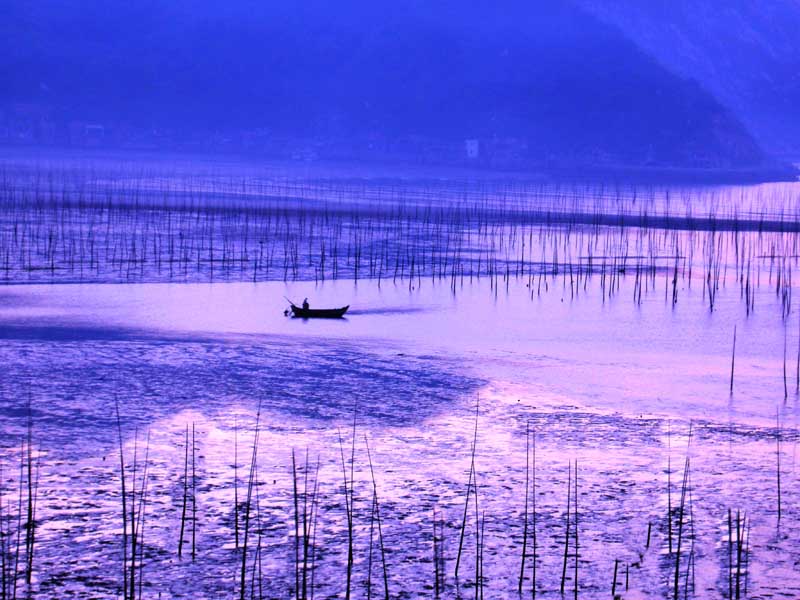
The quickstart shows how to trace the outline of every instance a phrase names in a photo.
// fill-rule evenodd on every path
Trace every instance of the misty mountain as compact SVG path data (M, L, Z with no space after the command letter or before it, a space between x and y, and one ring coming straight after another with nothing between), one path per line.
M741 119L764 147L771 152L800 156L800 23L800 3L796 0L727 0L723 3L715 0L663 0L642 2L634 0L582 0L584 4L600 18L616 26L664 65L680 75L698 80Z
M86 119L141 128L167 127L189 137L218 131L267 130L271 135L321 139L358 145L363 140L428 140L460 145L465 140L519 139L518 150L528 163L743 167L764 165L765 156L739 121L695 81L674 75L617 29L567 1L534 3L512 0L504 3L406 0L383 2L301 0L293 3L142 0L131 4L106 0L32 0L0 7L0 104L37 103L53 106L60 119Z

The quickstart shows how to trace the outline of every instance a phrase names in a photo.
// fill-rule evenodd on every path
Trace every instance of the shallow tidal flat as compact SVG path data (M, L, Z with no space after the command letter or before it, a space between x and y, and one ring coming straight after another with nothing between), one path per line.
M273 264L254 267L261 234L242 235L243 212L232 218L233 229L204 229L224 241L226 267L196 245L168 276L169 234L178 248L179 228L137 244L129 282L98 250L68 242L117 224L113 203L93 214L84 204L77 229L58 228L61 243L48 251L45 232L2 224L10 284L0 289L0 382L3 590L11 591L16 570L18 596L95 598L122 597L125 583L144 598L345 597L349 573L352 597L505 597L528 595L598 597L661 598L794 597L800 595L797 362L800 325L792 295L796 237L791 228L678 229L524 220L522 191L511 212L487 182L485 198L451 222L452 213L397 208L403 187L391 187L393 213L349 208L338 216L298 211L268 223ZM286 318L284 296L322 306L352 305L345 321L305 321ZM696 202L731 217L751 187L738 194L706 191ZM53 266L23 275L27 258L13 263L24 238L31 256ZM329 245L334 238L340 264L334 277ZM640 215L626 192L619 211ZM781 186L772 208L793 197ZM673 213L659 192L652 206ZM34 498L33 528L27 528L29 498ZM125 518L119 449L125 464ZM604 215L615 205L612 193L602 204ZM69 269L84 262L83 281ZM27 539L35 531L30 569ZM587 196L583 212L600 204Z

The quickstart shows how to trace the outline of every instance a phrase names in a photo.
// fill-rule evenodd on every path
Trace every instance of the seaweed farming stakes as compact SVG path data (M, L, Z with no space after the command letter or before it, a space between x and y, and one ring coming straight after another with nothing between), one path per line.
M158 160L128 157L124 160L5 160L0 166L0 416L0 598L512 598L756 598L800 596L800 490L798 458L800 402L800 313L793 283L798 257L800 184L693 186L557 184L530 178L426 172L370 173L368 169ZM284 298L310 298L312 307L350 305L344 319L286 319Z

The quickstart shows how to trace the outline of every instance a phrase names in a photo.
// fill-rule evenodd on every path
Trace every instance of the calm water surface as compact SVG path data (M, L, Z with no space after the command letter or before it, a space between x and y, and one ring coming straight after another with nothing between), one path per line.
M0 220L0 270L8 283L0 289L0 534L9 557L16 543L21 454L30 421L32 478L37 484L35 554L31 584L18 583L25 594L42 598L122 598L123 565L119 446L115 408L119 404L127 486L135 485L143 522L141 593L144 598L239 598L242 554L234 534L245 502L257 418L260 434L253 479L251 540L246 559L246 598L295 598L292 452L305 488L317 490L313 593L320 598L342 597L348 555L344 479L353 469L354 529L353 597L384 597L373 506L379 501L389 594L393 599L434 596L434 518L443 525L435 543L445 577L442 597L475 597L480 553L486 598L516 598L521 571L524 594L560 599L560 587L582 598L608 598L618 565L617 592L627 598L673 598L677 569L680 597L729 597L729 515L747 515L742 534L747 598L800 598L799 367L800 321L791 297L798 236L782 231L718 235L705 231L552 225L523 220L494 225L506 210L539 209L609 215L711 216L796 222L798 185L641 189L612 186L555 186L411 169L404 173L172 160L18 155L0 154L7 211ZM267 241L279 256L293 255L298 281L331 272L314 262L359 236L365 252L381 247L386 270L404 253L420 252L431 274L456 255L437 244L464 248L459 277L403 276L394 285L384 268L382 281L160 283L142 281L281 278L288 267L253 262L260 242L239 229L259 202L270 202L263 231L280 236L282 203L293 208L285 237ZM437 224L414 209L394 221L365 220L352 207L434 208L455 203L480 207L481 220ZM285 297L317 307L352 306L343 321L287 319ZM178 557L185 489L186 435L195 430L195 500L185 521L183 557ZM294 241L309 232L307 207L335 207L336 232L318 228L329 213L317 213L313 245ZM182 229L157 230L178 208L176 224L196 227L175 269L164 267L184 238ZM637 303L634 267L639 255L654 275ZM720 287L711 312L703 283L707 268L716 269ZM670 300L674 253L682 253L677 305ZM600 283L622 264L628 270L613 295ZM476 259L484 270L493 259L494 276L470 281ZM467 495L473 439L477 493ZM742 288L753 284L755 311L748 314ZM503 271L527 260L522 276L502 277ZM733 394L730 385L734 329L736 350ZM526 557L521 568L528 482ZM680 521L684 523L681 556L675 552ZM225 207L230 232L215 220ZM581 270L594 243L594 266ZM572 267L590 277L571 283ZM245 255L253 274L232 260ZM222 270L216 267L220 248L227 248ZM65 196L47 195L51 180ZM113 208L135 200L137 210Z
M675 308L656 289L637 307L626 287L606 301L592 282L577 298L557 286L536 296L522 282L494 291L487 281L452 289L425 279L413 286L368 282L8 286L1 291L0 356L6 366L2 389L7 434L24 433L27 396L31 396L36 447L40 450L39 546L35 587L45 593L67 588L76 598L115 593L121 577L118 457L115 442L114 397L120 399L127 455L150 435L144 596L213 597L235 594L238 555L232 537L234 480L244 486L257 405L261 404L262 435L259 450L261 574L270 597L293 595L291 449L320 463L318 594L339 595L347 550L338 435L349 445L354 407L357 417L355 466L357 541L355 588L366 596L371 486L363 435L368 436L382 504L392 596L429 596L433 580L431 525L434 508L444 519L448 594L474 595L475 513L470 508L460 585L452 578L466 491L476 401L479 413L476 455L481 516L485 516L484 579L491 597L512 596L517 586L523 530L526 425L535 433L537 448L537 587L542 595L557 594L563 558L568 463L579 461L579 584L582 597L607 597L615 559L628 566L629 597L666 597L671 591L675 557L668 558L667 504L677 505L686 453L691 457L691 559L679 565L682 585L694 585L698 598L726 596L727 509L746 511L750 519L750 595L800 594L798 528L796 352L798 323L793 313L785 324L772 290L759 291L756 313L747 318L737 289L723 290L712 314L698 289L684 289ZM175 558L181 507L185 426L194 423L198 433L198 559L193 565ZM304 321L284 317L285 296L317 306L352 305L346 320ZM776 414L782 419L782 521L777 527ZM737 328L735 391L729 394L733 326ZM6 473L17 458L9 443L4 456ZM787 346L788 398L784 400L784 340ZM7 475L6 501L13 496L13 476ZM572 549L567 587L574 585ZM651 546L645 549L648 522L653 528ZM673 488L668 498L667 467Z

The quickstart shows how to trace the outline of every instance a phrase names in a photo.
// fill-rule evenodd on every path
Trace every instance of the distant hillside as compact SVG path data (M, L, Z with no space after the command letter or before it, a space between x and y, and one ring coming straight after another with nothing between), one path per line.
M800 157L800 3L796 0L672 0L649 1L629 0L580 0L584 5L600 18L619 27L632 39L667 67L684 76L698 79L755 134L759 142L770 152Z
M670 73L617 30L569 2L473 2L406 0L383 2L300 0L291 4L245 0L227 5L209 0L149 0L130 4L105 0L32 0L4 6L0 19L0 103L37 102L56 106L62 118L83 118L135 127L169 127L195 139L202 132L266 129L272 135L321 138L333 145L349 142L357 149L368 140L387 144L410 139L436 148L435 142L463 145L464 139L509 140L516 160L533 165L616 165L732 168L764 166L766 158L742 125L699 85Z

